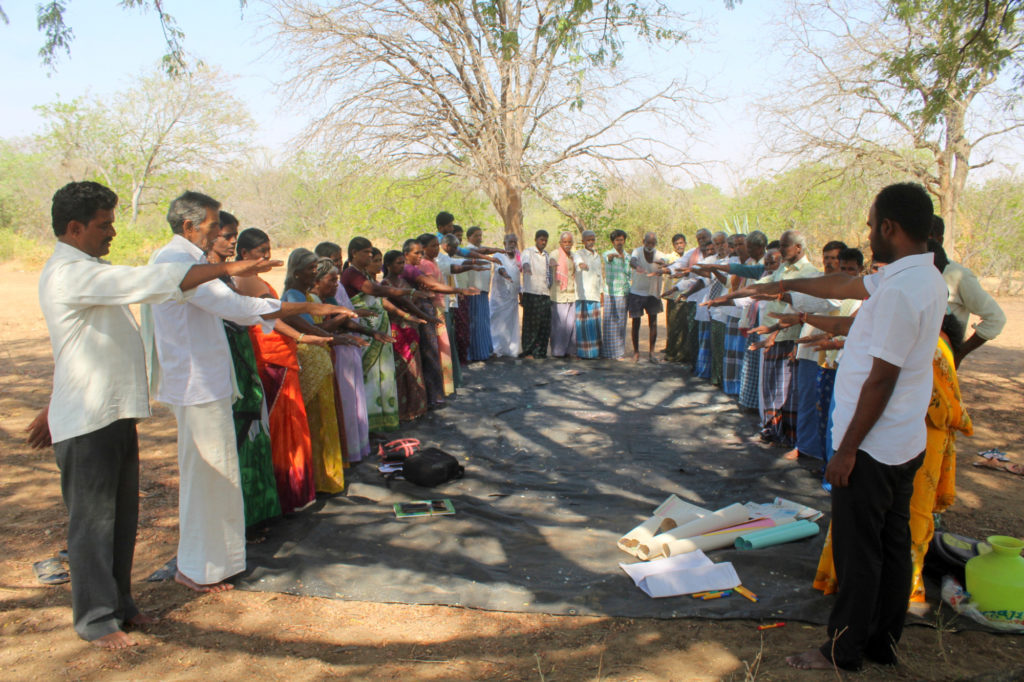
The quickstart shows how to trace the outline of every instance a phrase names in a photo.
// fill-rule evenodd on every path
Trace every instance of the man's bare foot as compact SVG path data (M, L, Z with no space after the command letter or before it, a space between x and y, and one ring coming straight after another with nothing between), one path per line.
M799 455L799 450L795 448L785 453L782 457L783 459L792 461L798 459Z
M131 618L125 620L125 624L134 627L141 627L159 622L159 618L143 612L140 612Z
M835 668L834 664L830 661L817 649L812 649L799 654L793 655L786 658L786 662L792 667L804 670L830 670Z
M633 361L634 363L638 363L640 358L640 356L639 352L634 352L633 357Z
M137 642L130 637L123 631L117 631L104 636L90 642L96 646L101 648L114 650L123 649L127 649L134 646L137 646Z
M653 364L660 364L662 361L652 352L648 354L648 361Z
M233 589L233 585L226 582L222 582L210 584L199 584L187 577L178 570L175 575L174 580L194 591L201 593L219 592Z

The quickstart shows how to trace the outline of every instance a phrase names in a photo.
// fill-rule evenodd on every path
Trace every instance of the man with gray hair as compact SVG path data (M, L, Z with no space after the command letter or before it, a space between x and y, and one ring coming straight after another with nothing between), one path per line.
M594 359L599 356L601 335L601 304L604 282L602 257L594 248L597 234L591 230L584 230L581 237L584 246L573 254L573 258L576 268L576 287L577 299L575 303L577 355L585 359Z
M781 447L792 448L796 439L795 363L793 358L800 333L800 326L794 326L779 331L774 344L764 350L761 378L760 382L765 414L760 435L761 440ZM820 272L810 262L807 256L804 236L796 230L786 230L780 237L781 264L773 277L773 282L779 282L785 292L785 281L819 276ZM798 312L790 304L788 294L783 293L781 300L770 301L766 307L766 315Z
M649 342L648 358L651 363L658 362L653 352L657 341L657 316L663 309L660 297L663 274L667 272L667 266L671 259L667 254L657 251L657 236L653 231L644 234L642 245L633 251L629 263L632 270L632 274L627 302L627 311L632 323L632 342L634 353L634 362L639 362L639 334L642 316L646 313L648 321Z
M233 588L224 580L245 570L245 538L243 504L232 405L237 390L223 320L246 326L261 324L268 333L273 327L273 319L306 313L314 315L356 315L347 308L328 304L288 303L239 295L221 280L210 281L198 287L194 296L184 302L164 302L144 309L144 326L150 326L150 380L156 399L171 406L178 425L179 499L179 536L176 581L197 592L216 592ZM189 191L172 201L166 216L174 237L153 256L151 263L206 263L206 254L220 233L219 203L207 195Z

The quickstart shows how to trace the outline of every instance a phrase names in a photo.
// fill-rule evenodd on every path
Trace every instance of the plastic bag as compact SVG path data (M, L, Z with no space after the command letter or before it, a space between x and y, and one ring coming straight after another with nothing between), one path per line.
M942 581L941 595L943 601L950 605L957 613L994 629L1005 632L1024 633L1024 612L1000 611L982 612L970 599L970 595L959 582L951 576L945 576Z

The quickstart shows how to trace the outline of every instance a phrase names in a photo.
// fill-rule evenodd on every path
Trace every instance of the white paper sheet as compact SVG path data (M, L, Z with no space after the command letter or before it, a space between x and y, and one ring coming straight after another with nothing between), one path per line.
M629 564L619 563L621 567L644 593L653 598L667 597L706 591L730 589L741 583L732 564L727 562L715 564L700 550L657 561Z

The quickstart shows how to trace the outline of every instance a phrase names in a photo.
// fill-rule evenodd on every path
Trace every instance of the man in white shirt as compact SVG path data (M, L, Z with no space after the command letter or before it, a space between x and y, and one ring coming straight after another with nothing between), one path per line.
M639 362L639 332L642 318L645 312L648 320L649 342L648 360L653 363L658 362L654 354L657 337L657 318L663 309L660 296L661 292L662 275L667 272L667 267L671 257L657 250L657 238L655 233L647 232L644 236L642 246L636 248L631 255L630 260L631 276L630 289L627 299L627 311L632 323L632 342L634 353L634 362Z
M1006 324L1005 313L994 299L982 287L976 275L962 264L950 260L942 272L948 291L948 305L952 313L966 332L971 314L979 317L980 321L974 325L975 332L969 338L956 340L961 341L960 346L954 357L957 368L965 356L988 341L996 338ZM943 245L945 227L942 218L936 215L932 219L931 238Z
M841 274L754 286L757 294L777 294L784 289L823 298L866 299L852 324L836 378L833 440L838 446L826 469L826 478L832 485L832 548L839 590L828 624L828 640L820 647L786 659L792 666L805 669L860 669L864 658L880 664L896 664L895 648L900 638L911 589L909 506L916 471L923 460L926 443L925 417L932 392L932 362L948 293L926 245L933 211L932 201L922 186L910 183L887 186L877 196L869 212L870 242L874 258L889 264L878 273L862 278Z
M172 263L139 267L113 266L102 259L116 233L113 226L118 196L95 182L72 182L53 195L52 224L58 242L38 281L40 305L49 330L55 361L51 403L30 425L30 445L41 448L52 442L60 471L62 494L69 513L68 542L74 627L79 636L103 648L120 649L137 644L121 628L152 623L155 619L139 611L131 595L131 575L138 517L139 460L136 421L150 416L144 349L129 304L185 300L194 294L194 287L222 276L248 276L267 271L280 261L250 261L222 264Z
M272 319L300 314L355 316L348 308L326 304L290 303L238 295L222 281L204 283L186 303L162 303L151 306L156 361L150 371L158 400L171 406L178 424L179 494L179 538L176 581L198 592L221 591L233 587L224 580L245 570L245 537L239 466L231 406L236 388L223 320L246 326L262 324L268 333L273 327ZM201 263L219 232L219 202L201 193L186 192L171 203L166 217L174 234L170 242L153 256L151 263Z
M519 303L521 271L519 262L518 241L515 234L509 233L504 236L504 251L493 256L500 262L495 268L490 294L491 334L496 356L516 358L520 351Z
M523 308L521 356L529 359L546 357L551 329L551 309L550 286L551 277L550 256L545 250L549 239L548 232L542 229L535 232L535 245L522 250L522 287L521 304Z
M576 327L576 351L579 358L592 359L599 357L601 334L601 304L604 285L603 257L594 248L596 241L596 233L591 230L584 230L581 237L584 247L576 251L572 257L576 266L576 300L575 305Z

